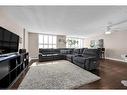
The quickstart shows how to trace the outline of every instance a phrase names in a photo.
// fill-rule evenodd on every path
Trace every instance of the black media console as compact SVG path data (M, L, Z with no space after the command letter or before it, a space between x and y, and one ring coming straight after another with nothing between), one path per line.
M6 89L12 86L14 83L25 69L27 66L28 68L29 62L29 54L27 53L20 53L22 54L16 53L10 53L12 54L8 54L0 56L0 89Z

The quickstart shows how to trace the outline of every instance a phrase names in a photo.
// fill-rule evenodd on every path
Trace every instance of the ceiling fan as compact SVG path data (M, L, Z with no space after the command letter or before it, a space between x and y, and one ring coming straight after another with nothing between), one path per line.
M111 34L113 32L117 32L123 29L119 28L114 27L116 26L127 22L127 20L125 20L117 23L114 23L114 24L110 22L110 24L109 22L107 27L106 25L106 29L105 34Z
M105 34L111 34L111 27L109 26L105 27L108 29L105 31Z
M109 26L105 27L107 28L105 32L105 34L111 34L113 32L117 32L123 29L119 28L113 28Z

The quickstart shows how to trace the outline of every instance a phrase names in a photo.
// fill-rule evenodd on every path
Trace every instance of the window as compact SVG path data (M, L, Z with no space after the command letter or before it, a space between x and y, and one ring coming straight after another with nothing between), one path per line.
M56 36L55 35L51 35L39 34L39 48L56 48Z
M84 39L82 38L69 37L67 37L66 40L67 44L66 42L66 47L69 48L83 48L84 46Z

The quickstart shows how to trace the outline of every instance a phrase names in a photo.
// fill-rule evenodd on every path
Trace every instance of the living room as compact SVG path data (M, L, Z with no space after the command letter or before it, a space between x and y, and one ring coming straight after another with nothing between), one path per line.
M127 23L127 6L0 6L0 63L3 65L0 65L0 89L23 89L27 90L35 89L46 90L53 89L57 90L61 89L65 90L72 89L70 90L79 89L127 89L127 78L126 74L127 68L127 47L126 43L127 37L126 27Z

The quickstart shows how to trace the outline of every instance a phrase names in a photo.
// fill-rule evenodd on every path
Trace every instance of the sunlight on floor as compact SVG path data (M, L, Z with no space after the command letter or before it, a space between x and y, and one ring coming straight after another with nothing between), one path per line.
M67 60L56 60L58 61L53 61L41 62L35 62L29 67L38 66L39 66L47 64L58 64L59 62L63 62L64 61L65 62Z

